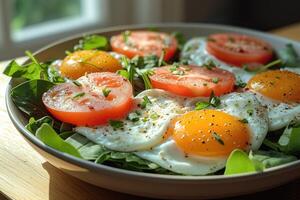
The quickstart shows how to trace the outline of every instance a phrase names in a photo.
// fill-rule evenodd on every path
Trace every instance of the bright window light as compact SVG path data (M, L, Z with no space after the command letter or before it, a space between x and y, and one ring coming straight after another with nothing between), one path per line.
M13 13L11 27L11 32L13 41L17 42L29 40L63 32L98 24L104 23L106 21L104 12L106 8L105 1L93 0L50 0L46 1L26 0L14 0L12 5Z

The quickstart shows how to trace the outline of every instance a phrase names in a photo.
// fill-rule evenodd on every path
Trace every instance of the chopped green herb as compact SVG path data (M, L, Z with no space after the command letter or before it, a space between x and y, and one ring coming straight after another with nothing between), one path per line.
M224 142L220 136L215 132L213 132L212 135L216 141L220 143L222 145L224 145Z
M201 110L206 108L210 106L210 103L208 102L197 102L196 105L195 110Z
M234 43L235 41L235 39L231 36L229 36L228 39L229 42Z
M238 120L243 123L248 123L248 120L244 118L245 119Z
M203 67L205 67L210 70L211 70L216 67L216 65L213 60L208 60L207 62L203 64Z
M151 100L147 97L149 96L145 96L144 95L143 100L140 105L141 108L146 108L147 105L152 104Z
M181 70L175 70L177 71L173 71L172 74L181 76L185 74L185 71Z
M81 83L76 80L71 81L73 82L73 84L77 85L75 86L81 87L83 85Z
M219 82L219 78L212 78L212 82L216 84Z
M253 109L248 109L247 112L249 116L252 116L253 114Z
M218 107L221 103L220 99L214 95L214 93L212 90L209 100L210 105L214 107Z
M159 117L160 116L156 113L154 113L150 115L150 118L154 120L157 120Z
M235 84L237 87L242 88L246 87L247 83L243 82L241 79L237 79L237 80Z
M129 118L127 119L133 122L135 122L139 121L139 115L135 112L131 113L130 113L127 118Z
M172 72L177 71L178 70L180 66L179 63L173 63L171 67L168 69Z
M72 99L76 99L84 96L85 94L85 92L80 92L82 93L79 93L73 96Z
M107 88L104 88L103 87L102 92L104 96L105 97L106 97L110 94L111 90Z
M110 126L111 126L115 129L122 128L124 124L122 121L114 120L109 120L109 122Z

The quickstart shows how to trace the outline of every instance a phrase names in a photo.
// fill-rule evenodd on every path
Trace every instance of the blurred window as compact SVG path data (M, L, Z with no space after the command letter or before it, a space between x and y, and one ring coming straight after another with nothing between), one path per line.
M100 1L96 0L13 0L11 6L12 12L12 16L10 26L11 34L13 41L22 41L39 37L46 35L58 33L68 30L97 23L100 20L104 21L102 16L101 18L101 10L98 5Z

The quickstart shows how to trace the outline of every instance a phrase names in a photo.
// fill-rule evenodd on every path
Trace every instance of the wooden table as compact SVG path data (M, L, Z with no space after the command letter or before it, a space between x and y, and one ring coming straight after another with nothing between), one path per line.
M93 199L104 199L108 200L113 199L145 199L143 198L127 195L102 189L81 181L63 173L50 164L28 145L11 123L6 110L4 97L6 88L9 78L0 73L0 119L1 117L0 129L0 200L4 199L25 200L70 200ZM271 190L241 197L231 198L232 199L241 199L268 198L275 197L285 199L300 199L300 179L291 183ZM300 24L296 24L288 27L276 30L273 33L300 41ZM2 62L0 65L1 72L7 63ZM22 63L23 58L18 60Z

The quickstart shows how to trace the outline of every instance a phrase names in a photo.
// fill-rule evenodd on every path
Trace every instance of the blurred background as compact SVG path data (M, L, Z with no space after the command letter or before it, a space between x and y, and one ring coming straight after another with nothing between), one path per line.
M24 50L35 50L51 42L73 34L81 33L95 29L100 28L124 24L134 24L164 22L200 22L226 24L267 31L295 23L300 22L300 1L296 0L286 0L282 1L266 0L262 1L258 0L245 1L239 0L0 0L0 60L7 59L14 57L23 55Z

